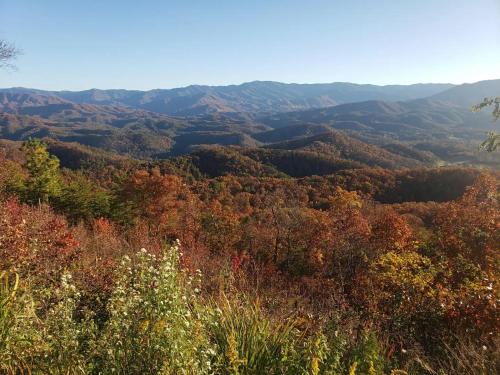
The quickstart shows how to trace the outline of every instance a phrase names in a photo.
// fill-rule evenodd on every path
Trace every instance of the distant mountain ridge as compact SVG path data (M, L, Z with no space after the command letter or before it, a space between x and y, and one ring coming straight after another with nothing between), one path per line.
M500 79L495 80L489 80L455 86L449 89L431 96L429 99L434 100L442 101L465 107L469 107L481 101L485 97L493 97L500 96Z
M270 113L294 111L325 107L348 103L371 100L391 101L416 99L438 94L455 86L448 84L430 84L396 85L379 86L375 85L346 83L342 82L323 84L290 84L268 81L255 81L239 85L219 86L207 86L195 85L182 88L168 89L158 89L147 91L112 89L108 90L93 89L82 91L47 91L22 88L0 89L0 93L32 94L50 96L80 104L119 105L175 116L194 116L205 115L219 112L226 113L244 112L249 113Z

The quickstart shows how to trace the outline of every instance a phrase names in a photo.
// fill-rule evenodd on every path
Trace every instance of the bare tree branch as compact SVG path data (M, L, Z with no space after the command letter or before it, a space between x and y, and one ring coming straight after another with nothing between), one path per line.
M0 40L0 68L12 68L16 67L12 64L12 61L22 52L18 49L12 44L4 40Z

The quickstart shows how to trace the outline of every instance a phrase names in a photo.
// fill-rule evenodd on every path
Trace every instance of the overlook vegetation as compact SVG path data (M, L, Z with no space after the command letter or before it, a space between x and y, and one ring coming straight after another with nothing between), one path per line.
M388 374L495 374L498 369L497 317L499 218L497 173L464 167L404 170L347 168L330 175L293 178L270 166L262 170L252 150L223 151L227 159L210 159L206 167L193 161L207 162L203 154L152 163L113 158L76 163L77 169L62 168L43 142L29 140L20 150L15 144L5 144L1 172L0 244L1 262L0 368L4 373L125 374ZM71 157L87 157L85 150ZM231 172L223 177L218 168Z

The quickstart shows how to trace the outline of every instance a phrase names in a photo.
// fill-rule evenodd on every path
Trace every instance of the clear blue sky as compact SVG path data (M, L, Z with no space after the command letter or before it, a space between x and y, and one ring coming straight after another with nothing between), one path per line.
M163 0L0 0L0 37L16 43L25 53L17 60L18 71L0 73L0 87L21 86L48 89L126 88L135 89L169 88L194 84L229 84L255 80L271 80L287 82L328 82L341 81L381 84L428 82L471 82L486 79L500 78L500 0Z

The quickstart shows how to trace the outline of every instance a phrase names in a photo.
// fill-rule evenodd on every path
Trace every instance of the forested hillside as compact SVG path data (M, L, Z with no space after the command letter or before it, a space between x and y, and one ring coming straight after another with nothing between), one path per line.
M2 318L0 326L4 333L0 355L2 364L9 373L40 371L51 368L81 369L82 373L159 373L166 367L172 374L190 367L190 373L333 373L389 373L432 374L438 371L475 374L497 365L497 293L498 262L496 248L499 242L498 173L463 167L403 169L368 168L360 162L339 161L344 152L304 151L308 141L291 151L280 148L203 148L190 155L155 161L141 161L66 143L29 141L23 144L4 141L0 172L0 250ZM46 150L62 156L66 168L60 168L58 159Z

